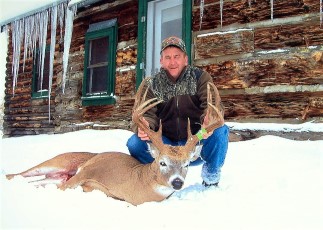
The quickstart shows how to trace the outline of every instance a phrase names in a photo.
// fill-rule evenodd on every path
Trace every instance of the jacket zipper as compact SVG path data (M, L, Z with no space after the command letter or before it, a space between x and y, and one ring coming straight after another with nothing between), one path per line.
M175 84L175 88L176 102L176 107L178 116L177 117L177 122L176 120L177 125L176 130L178 139L180 139L179 137L180 129L179 131L180 127L179 111L179 105L177 93L176 90L177 92L177 84Z

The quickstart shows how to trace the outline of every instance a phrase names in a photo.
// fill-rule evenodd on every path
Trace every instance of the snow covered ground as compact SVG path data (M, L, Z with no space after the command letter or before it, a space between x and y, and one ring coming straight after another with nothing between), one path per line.
M266 136L250 141L230 143L228 153L219 188L205 190L201 185L200 166L190 168L184 189L176 193L169 199L159 203L153 202L137 206L133 206L125 202L106 197L102 192L83 193L81 189L61 191L54 186L43 188L35 188L22 177L7 182L4 175L24 170L60 153L70 151L86 151L99 152L119 150L128 153L125 143L131 132L123 130L112 130L104 131L84 130L76 132L56 135L42 135L0 139L0 216L0 229L111 229L115 230L122 229L165 229L268 230L316 230L323 229L323 167L323 141L294 141L272 136ZM56 0L28 0L28 8L23 6L21 1L4 0L0 2L0 22L15 16ZM262 125L261 130L289 131L322 131L323 124L308 123L304 125L291 125L271 124L267 126ZM0 58L0 99L3 99L5 58ZM229 125L238 129L251 128L260 129L259 125L231 123ZM3 32L0 37L1 51L7 47ZM0 100L2 107L4 102Z
M1 206L1 222L0 229L152 229L190 229L267 230L316 230L323 229L323 202L322 198L323 184L323 141L294 141L273 136L266 136L248 141L230 143L226 161L223 168L222 179L219 187L206 190L201 186L200 166L190 167L185 187L182 191L176 193L170 198L162 202L151 202L136 206L107 197L99 191L85 193L79 188L73 190L59 191L54 185L43 188L35 188L22 177L9 181L5 180L5 174L21 171L63 152L72 151L87 151L98 152L118 150L127 153L126 140L133 133L123 130L110 130L104 131L84 130L75 132L56 135L43 135L1 139L1 182L0 186ZM321 123L316 126L322 127ZM282 126L277 125L277 129Z

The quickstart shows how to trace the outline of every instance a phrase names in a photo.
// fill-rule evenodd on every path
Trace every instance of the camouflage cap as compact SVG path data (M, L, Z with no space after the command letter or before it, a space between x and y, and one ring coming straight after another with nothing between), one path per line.
M176 47L180 49L185 53L186 53L186 49L185 44L183 40L177 37L173 36L169 37L163 40L161 46L161 52L168 47L172 46Z

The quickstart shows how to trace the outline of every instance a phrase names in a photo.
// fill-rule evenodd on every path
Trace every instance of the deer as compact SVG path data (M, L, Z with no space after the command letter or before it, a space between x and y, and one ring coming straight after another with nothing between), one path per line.
M159 202L164 200L171 196L175 191L182 189L190 162L198 158L200 153L195 149L200 139L197 135L192 135L188 118L188 138L185 146L172 146L164 144L162 140L162 126L161 122L158 130L154 131L142 120L145 112L162 102L156 98L146 100L149 79L148 76L140 86L135 96L135 100L132 113L132 121L147 133L150 139L150 153L155 160L149 164L143 164L127 153L117 152L92 153L88 152L71 152L60 154L21 173L6 175L7 180L19 175L24 177L45 176L45 178L37 181L32 181L44 186L48 184L56 184L58 188L62 190L71 189L81 186L84 192L89 192L95 190L99 190L105 193L109 197L125 201L135 206L147 202ZM207 84L207 113L210 121L207 127L204 127L207 132L210 132L224 124L224 120L223 115L219 109L220 97L217 89L213 83Z

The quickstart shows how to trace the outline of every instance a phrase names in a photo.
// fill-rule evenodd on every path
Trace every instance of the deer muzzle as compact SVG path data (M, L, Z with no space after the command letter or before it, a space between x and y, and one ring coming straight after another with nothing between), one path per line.
M172 184L173 188L176 190L180 190L182 187L184 183L185 182L181 179L177 177L177 178L174 179L171 184Z

